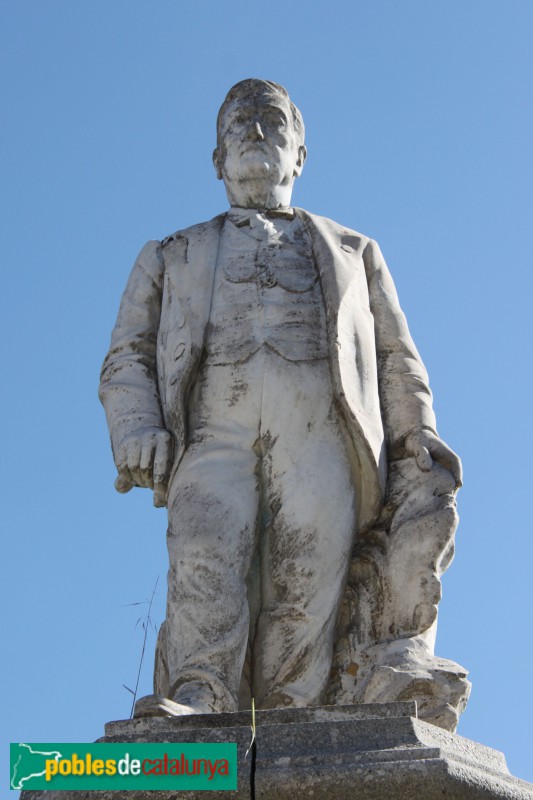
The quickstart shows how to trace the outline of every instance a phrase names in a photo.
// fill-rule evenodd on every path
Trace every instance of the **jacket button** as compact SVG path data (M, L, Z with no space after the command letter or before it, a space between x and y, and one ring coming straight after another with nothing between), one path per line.
M277 283L277 280L274 275L270 274L266 274L261 280L261 286L265 288L270 288L274 287Z
M176 348L174 354L174 359L177 360L182 356L185 350L185 344L183 343L179 343Z

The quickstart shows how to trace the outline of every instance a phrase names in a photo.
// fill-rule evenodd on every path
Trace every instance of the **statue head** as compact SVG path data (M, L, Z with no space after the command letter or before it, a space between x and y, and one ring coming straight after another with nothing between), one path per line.
M229 201L233 205L258 208L289 205L294 181L301 173L306 156L304 141L305 128L301 114L291 101L287 92L283 87L273 82L257 79L248 79L240 82L230 89L220 109L217 120L217 147L212 155L218 178L224 180Z

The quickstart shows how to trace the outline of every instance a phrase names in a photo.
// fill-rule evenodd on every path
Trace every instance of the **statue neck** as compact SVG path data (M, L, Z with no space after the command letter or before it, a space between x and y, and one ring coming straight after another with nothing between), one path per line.
M239 182L230 186L226 185L226 193L231 206L237 206L243 208L258 208L275 209L279 207L287 207L291 205L292 187L292 182L288 185L279 185L273 186L265 181L258 179Z

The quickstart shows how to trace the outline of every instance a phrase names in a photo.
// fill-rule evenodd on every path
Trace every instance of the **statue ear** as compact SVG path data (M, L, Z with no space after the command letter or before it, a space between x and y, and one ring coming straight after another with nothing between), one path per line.
M213 152L212 159L213 157L213 163L216 171L217 177L220 181L223 178L221 166L221 154L218 146Z
M307 150L304 145L300 145L298 149L298 157L295 168L294 172L294 176L297 177L301 174L307 155Z

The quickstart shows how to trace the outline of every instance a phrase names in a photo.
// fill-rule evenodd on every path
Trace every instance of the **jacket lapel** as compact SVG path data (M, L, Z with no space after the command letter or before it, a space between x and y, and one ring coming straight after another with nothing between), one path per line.
M368 286L361 254L367 240L353 231L346 229L327 219L296 209L296 213L304 223L311 238L326 307L331 369L334 391L344 411L354 448L352 455L354 466L354 477L360 501L359 524L364 528L371 524L379 510L386 479L386 468L384 442L379 403L373 317L370 312Z
M187 326L190 337L190 345L193 352L202 349L206 326L208 322L212 297L214 277L221 230L226 215L222 214L207 222L183 231L164 247L165 264L169 278L175 289L174 296L179 298L180 312L184 318L182 324Z
M342 301L349 289L354 277L354 263L353 254L361 246L361 238L348 231L344 237L339 226L322 217L317 217L302 209L295 209L297 216L302 220L308 231L311 238L329 318L337 315Z

